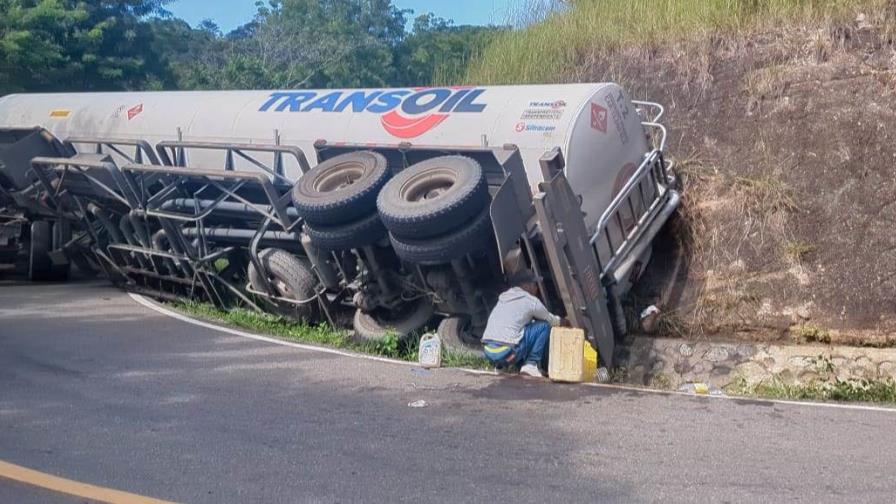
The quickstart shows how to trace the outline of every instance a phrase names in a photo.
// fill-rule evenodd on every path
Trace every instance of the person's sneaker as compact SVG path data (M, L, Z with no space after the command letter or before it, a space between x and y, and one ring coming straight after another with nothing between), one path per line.
M527 363L520 368L520 374L533 377L543 377L542 373L539 369L537 365L531 363Z

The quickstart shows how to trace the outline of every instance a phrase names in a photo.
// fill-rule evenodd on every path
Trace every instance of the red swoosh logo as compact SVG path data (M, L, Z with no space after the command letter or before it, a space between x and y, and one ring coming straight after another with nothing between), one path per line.
M447 118L449 114L431 114L416 118L408 118L401 115L394 110L381 117L381 123L385 130L392 135L399 138L415 138L429 131L437 126Z

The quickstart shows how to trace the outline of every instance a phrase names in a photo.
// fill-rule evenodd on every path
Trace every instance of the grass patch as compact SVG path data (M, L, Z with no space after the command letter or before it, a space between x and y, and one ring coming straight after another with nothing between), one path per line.
M858 346L868 348L886 349L887 348L896 348L896 337L889 336L882 340L878 340L864 341L859 342Z
M754 212L760 215L769 215L777 211L792 212L799 211L799 206L793 196L793 192L789 185L779 177L767 174L752 177L734 176L732 186L741 197L741 203L746 211Z
M789 240L784 245L784 253L787 258L797 264L802 264L809 255L816 250L816 247L812 244L806 241L796 239L798 240Z
M843 380L839 379L827 380L817 380L803 384L788 383L778 377L756 384L748 384L744 378L738 378L725 389L731 394L765 398L795 400L810 400L885 403L896 403L896 383L893 379L877 380Z
M830 332L823 328L810 324L804 324L802 325L794 326L790 328L791 335L798 341L809 343L815 343L830 344L832 340Z
M660 390L672 390L671 380L666 374L662 373L658 373L650 380L650 387Z
M838 19L851 19L860 10L882 7L887 0L577 0L554 12L530 17L544 20L500 35L471 63L466 76L467 81L479 84L548 83L576 76L587 63L622 47L653 47L686 40L711 40L715 34L746 32L752 30ZM536 9L544 2L530 2L521 11Z
M796 383L785 380L779 375L758 383L750 383L743 377L736 378L725 390L730 394L777 399L883 403L896 403L896 381L891 378L879 379L843 379L836 377L834 364L829 356L820 355L813 359L818 377L803 383Z
M220 258L213 262L214 268L219 274L229 267L229 260L225 258Z
M782 64L753 70L746 75L744 83L744 89L749 95L755 99L774 98L783 94L786 86L786 78L788 66Z
M183 313L200 318L290 341L313 344L412 362L418 362L419 334L403 339L393 335L387 335L384 339L374 342L363 342L352 339L350 331L335 329L326 324L312 325L278 316L239 308L234 308L226 311L220 310L210 304L185 301L168 305ZM491 364L483 357L473 354L452 351L443 349L442 356L442 367L463 367L477 369L492 369Z

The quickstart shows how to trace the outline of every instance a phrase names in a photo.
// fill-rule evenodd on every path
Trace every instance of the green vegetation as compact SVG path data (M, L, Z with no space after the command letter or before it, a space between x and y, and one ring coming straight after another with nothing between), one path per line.
M793 196L793 192L787 183L777 175L763 174L751 177L733 176L732 185L740 197L739 202L745 212L754 213L761 216L767 216L779 211L790 212L798 211L799 207Z
M209 20L195 28L164 10L173 0L107 0L99 3L79 0L0 0L0 95L12 92L192 89L246 89L342 87L416 86L457 81L465 71L467 62L503 28L453 25L450 21L425 13L415 18L412 31L405 28L412 11L399 9L389 0L271 0L259 3L255 19L225 35Z
M372 342L354 340L348 331L335 329L325 324L311 325L277 316L239 308L223 311L207 303L179 302L168 306L189 315L230 326L294 342L313 344L413 362L418 361L419 336L411 337L403 340L394 335L388 335L383 340ZM461 367L477 369L491 369L490 363L479 355L443 350L441 363L445 367Z
M888 336L884 338L879 340L864 340L858 343L858 346L868 348L876 348L880 349L887 348L896 348L896 337Z
M416 86L465 82L481 84L551 82L573 79L604 55L621 47L641 47L702 37L721 31L734 31L856 14L856 9L881 5L887 0L533 0L517 7L519 28L459 26L425 12L413 18L412 29L405 28L414 11L398 8L389 0L270 0L258 3L257 13L250 22L226 34L209 20L194 28L164 10L173 0L113 0L95 3L78 0L0 0L0 92L189 89L244 89L328 87Z
M790 328L791 335L798 341L809 343L817 343L830 344L832 340L830 332L823 328L810 324L801 324L803 325L794 326Z
M97 2L89 2L66 0L0 0L0 96L8 91L65 89L71 90L128 89L143 87L156 87L167 72L151 47L153 39L152 26L143 19L159 12L165 2L161 0L124 0Z
M699 37L706 39L715 32L737 32L764 26L779 26L805 21L855 15L855 8L882 5L887 0L577 0L543 15L545 21L500 35L471 66L466 81L485 84L534 83L556 82L576 77L581 70L611 51L623 47L647 47Z
M812 244L806 241L796 239L798 240L789 240L784 245L784 252L787 258L795 263L800 264L817 248Z
M738 395L777 399L800 400L828 400L833 401L858 402L896 403L896 381L891 379L881 380L847 380L835 379L831 381L814 381L803 384L795 384L776 378L769 381L751 385L740 377L727 387L727 392Z
M816 400L854 402L896 403L896 382L892 378L880 379L843 379L836 376L836 368L829 357L820 355L814 360L818 377L805 382L795 383L778 376L766 381L750 384L743 377L739 377L726 387L727 392L735 395L794 400Z
M422 14L415 19L412 31L402 42L398 57L397 70L403 74L392 81L407 86L415 86L423 84L442 85L452 85L462 80L469 64L503 29L492 27L464 26L453 26L450 21L427 14Z
M654 375L650 382L650 387L660 390L671 390L671 380L666 374L662 373L658 373Z

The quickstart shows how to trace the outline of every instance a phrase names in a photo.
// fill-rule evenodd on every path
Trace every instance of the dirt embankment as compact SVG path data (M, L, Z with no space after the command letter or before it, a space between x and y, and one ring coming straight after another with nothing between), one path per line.
M671 128L669 149L686 184L682 214L669 238L679 244L657 257L634 300L633 312L652 302L661 305L665 314L660 325L662 333L695 337L848 342L891 347L896 339L896 44L896 7L848 20L727 38L716 36L657 49L629 49L593 61L578 79L624 81L636 98L648 98L668 105L667 123Z

